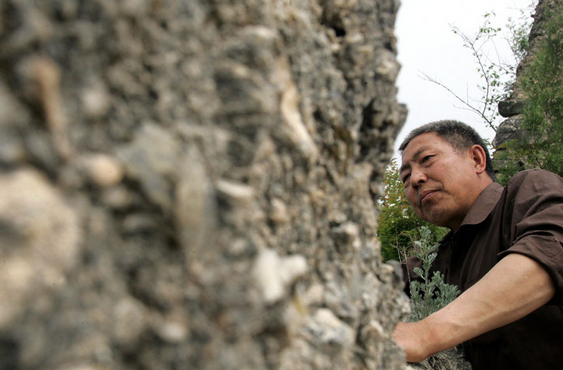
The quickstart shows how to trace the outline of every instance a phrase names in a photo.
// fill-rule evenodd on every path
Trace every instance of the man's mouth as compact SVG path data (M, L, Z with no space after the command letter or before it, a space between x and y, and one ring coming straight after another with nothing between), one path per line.
M436 190L427 190L429 191L424 191L420 193L418 198L419 198L418 202L420 207L422 207L422 204L426 198L427 198L436 192L438 191Z

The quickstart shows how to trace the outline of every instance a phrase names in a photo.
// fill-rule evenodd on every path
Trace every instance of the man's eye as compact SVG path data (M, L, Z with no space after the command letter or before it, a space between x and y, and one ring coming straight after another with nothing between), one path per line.
M428 161L428 160L433 156L429 155L424 157L423 158L421 162L424 163Z
M404 176L402 180L403 184L406 184L407 180L410 178L410 174L408 175L405 176L405 178Z

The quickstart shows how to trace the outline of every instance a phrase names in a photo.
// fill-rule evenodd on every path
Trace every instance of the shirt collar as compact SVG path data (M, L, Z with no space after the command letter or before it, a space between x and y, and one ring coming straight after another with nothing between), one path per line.
M467 214L462 223L461 226L468 225L475 225L484 221L492 211L498 202L504 189L500 184L493 182L483 190L474 203Z

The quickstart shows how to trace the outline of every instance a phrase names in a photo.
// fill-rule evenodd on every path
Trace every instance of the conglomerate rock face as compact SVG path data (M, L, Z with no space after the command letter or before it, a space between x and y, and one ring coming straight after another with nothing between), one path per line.
M493 147L497 150L504 151L503 144L513 140L518 140L527 135L521 127L523 119L522 115L525 102L527 98L525 93L522 88L521 76L536 57L536 53L542 41L545 37L545 28L546 24L549 20L549 15L548 10L552 9L559 4L562 0L538 0L533 17L534 19L528 38L529 46L526 55L517 67L517 72L513 87L513 91L506 101L499 102L498 109L501 116L507 118L500 123L492 143ZM494 160L495 167L504 167L502 160Z
M376 231L376 198L381 195L381 179L406 111L395 102L398 67L393 29L398 0L2 0L0 8L0 369L402 369L405 358L389 337L404 308L398 269L381 263Z

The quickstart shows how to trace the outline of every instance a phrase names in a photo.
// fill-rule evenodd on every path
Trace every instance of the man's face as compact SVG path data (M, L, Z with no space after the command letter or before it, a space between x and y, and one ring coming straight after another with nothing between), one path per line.
M402 163L400 173L405 189L406 198L420 218L436 225L448 227L453 230L458 229L471 206L482 190L479 186L479 178L475 169L475 163L470 150L463 153L457 152L450 144L435 133L427 133L415 137L407 146L403 152Z

